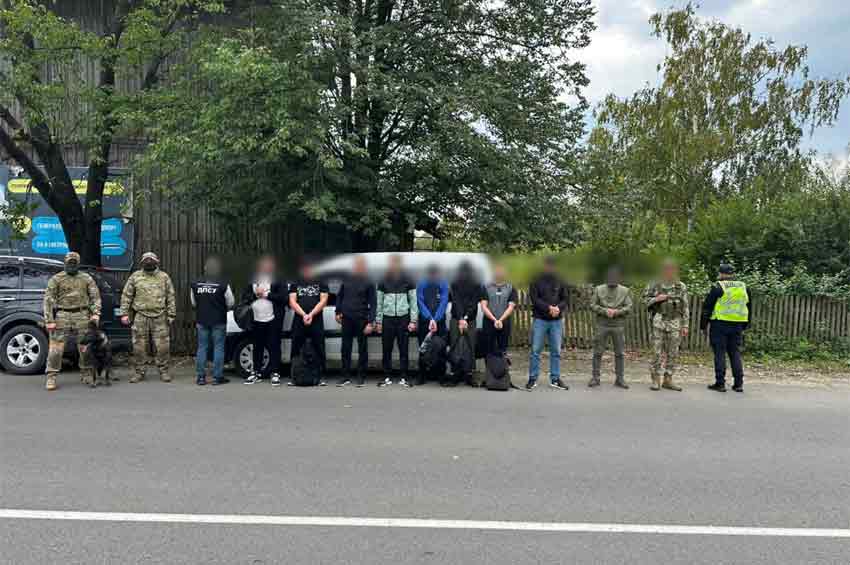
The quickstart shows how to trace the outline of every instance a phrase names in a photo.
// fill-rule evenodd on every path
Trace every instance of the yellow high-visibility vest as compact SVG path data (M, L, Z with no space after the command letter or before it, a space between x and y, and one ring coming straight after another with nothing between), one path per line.
M748 303L749 299L746 284L742 282L726 280L717 282L723 290L723 295L716 302L711 318L712 320L716 320L734 322L748 322L749 318Z

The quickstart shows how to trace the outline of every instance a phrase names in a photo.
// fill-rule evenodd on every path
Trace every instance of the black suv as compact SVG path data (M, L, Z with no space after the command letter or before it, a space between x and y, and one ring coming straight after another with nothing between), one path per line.
M46 364L48 349L48 338L44 327L43 306L44 294L49 278L63 269L62 261L28 257L0 256L0 364L8 372L18 374L33 374L42 372ZM100 272L83 267L93 277L99 287L102 301L101 325L108 334L114 349L129 349L131 341L130 330L121 324L118 312L120 305L120 289L116 289ZM76 343L66 342L66 354L76 355Z

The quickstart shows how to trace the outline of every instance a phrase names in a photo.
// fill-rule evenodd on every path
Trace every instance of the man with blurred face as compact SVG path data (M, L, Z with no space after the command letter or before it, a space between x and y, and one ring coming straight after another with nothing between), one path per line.
M196 357L196 383L201 386L206 385L206 367L210 340L213 344L213 383L219 385L228 382L223 373L227 317L227 313L236 303L231 287L222 277L222 267L220 259L214 255L205 261L203 276L190 285L190 301L196 313L196 326L198 341Z
M450 344L453 351L460 340L465 338L473 354L476 350L477 332L476 326L478 309L485 297L484 290L477 277L472 265L465 260L459 266L457 274L449 289L451 307ZM481 385L480 376L473 367L472 374L462 375L470 386L477 387Z
M525 388L528 392L536 388L540 367L540 359L544 343L548 339L550 358L550 387L567 391L570 387L560 378L560 351L562 343L565 311L568 305L568 289L566 284L556 273L556 258L549 256L544 261L543 272L531 283L529 291L533 311L532 340L529 369L529 378Z
M485 299L482 303L482 309L484 316L483 325L484 347L486 355L505 355L509 346L511 331L511 318L518 300L517 291L508 280L504 265L495 265L493 281L485 287Z
M609 337L613 343L615 362L615 386L625 389L629 388L624 375L625 321L632 310L632 302L630 289L621 284L622 276L619 267L612 267L607 271L606 284L598 286L594 289L589 308L596 314L596 333L594 339L592 370L592 377L588 384L589 387L596 387L600 385L601 362Z
M306 339L310 340L320 359L323 373L325 366L325 354L323 310L327 304L329 295L329 289L326 283L315 279L312 267L309 263L304 263L301 269L301 279L290 288L289 303L295 314L292 326L292 358L299 356ZM325 382L321 381L320 386L325 386Z
M428 267L425 279L419 282L416 289L417 303L419 315L417 324L418 340L420 346L429 334L445 336L447 332L446 315L449 298L449 284L442 276L439 266L432 265ZM417 385L425 384L425 372L420 359L419 375L417 379Z
M689 298L686 286L679 279L679 269L676 262L668 259L662 265L661 272L658 280L649 284L644 294L644 304L649 310L652 324L653 358L651 366L651 390L656 391L663 389L681 392L681 387L674 382L674 377L682 338L686 338L689 333ZM663 381L661 380L662 368L662 359L666 360L663 370Z
M281 337L286 306L288 299L288 285L280 279L277 270L277 262L272 255L264 255L258 259L251 283L243 290L240 303L250 305L252 317L249 331L251 338L253 355L251 371L243 383L249 385L268 379L273 387L282 386L279 371L281 356ZM264 367L264 359L268 353L268 362Z
M418 307L415 284L403 273L401 256L394 255L390 257L387 273L377 288L377 300L376 322L377 330L382 336L382 362L384 378L378 385L384 387L392 385L392 355L397 343L399 352L399 384L409 388L408 374L409 366L409 333L417 330Z
M358 364L356 386L363 387L368 366L368 338L374 331L377 303L375 286L368 276L366 261L363 256L355 256L351 276L343 282L337 295L336 310L336 320L342 327L342 348L341 353L343 374L337 386L346 386L351 383L351 369L353 340L357 338L358 354Z

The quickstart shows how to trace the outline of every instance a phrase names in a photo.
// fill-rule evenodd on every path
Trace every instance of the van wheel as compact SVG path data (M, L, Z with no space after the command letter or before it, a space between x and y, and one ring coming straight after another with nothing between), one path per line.
M249 337L244 337L238 344L235 350L234 357L234 366L240 376L244 378L248 376L254 368L253 365L253 345ZM268 351L264 349L263 362L262 370L268 366L269 355Z
M20 325L12 328L5 333L0 340L0 363L7 372L14 374L34 374L42 372L46 364L48 352L48 338L45 332L36 326L30 325Z

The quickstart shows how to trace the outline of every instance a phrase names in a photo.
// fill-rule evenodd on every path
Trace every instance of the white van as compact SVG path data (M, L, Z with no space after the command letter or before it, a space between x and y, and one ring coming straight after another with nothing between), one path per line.
M407 252L403 253L368 253L360 254L366 261L370 276L377 282L384 278L391 255L398 255L402 257L405 272L415 281L422 279L430 265L438 264L446 280L452 281L463 261L470 263L484 285L492 280L492 268L488 255L476 253ZM313 269L315 276L328 284L330 292L329 304L323 311L326 357L329 367L339 366L341 362L341 329L335 318L335 298L343 279L352 270L355 254L344 254L316 264ZM253 348L249 338L234 321L233 313L229 311L227 329L227 360L243 377L253 369ZM287 307L284 322L281 355L284 366L290 362L291 352L291 330L294 313ZM381 367L382 351L380 335L375 332L368 340L370 367L377 368ZM410 335L409 346L411 368L415 367L418 357L418 346L414 334ZM476 326L481 328L482 314L479 307ZM353 347L354 359L358 355L356 340ZM264 366L269 352L265 352ZM394 358L398 359L398 354L394 352ZM447 318L451 316L449 307Z

